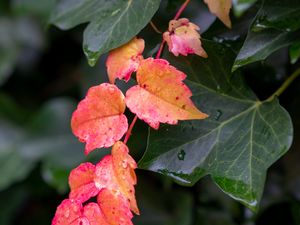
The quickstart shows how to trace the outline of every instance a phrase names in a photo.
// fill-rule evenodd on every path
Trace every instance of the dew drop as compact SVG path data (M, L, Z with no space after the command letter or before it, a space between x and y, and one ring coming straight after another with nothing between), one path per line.
M184 150L182 149L181 148L180 152L178 152L177 156L179 160L183 161L185 157L186 154Z
M122 166L125 170L128 166L128 165L127 161L123 160L122 162Z
M65 218L68 218L70 216L70 212L69 209L66 209L64 213Z
M216 112L215 116L214 117L215 120L218 121L222 115L224 113L222 111L218 109Z
M115 91L115 88L111 87L109 87L108 90L112 95Z

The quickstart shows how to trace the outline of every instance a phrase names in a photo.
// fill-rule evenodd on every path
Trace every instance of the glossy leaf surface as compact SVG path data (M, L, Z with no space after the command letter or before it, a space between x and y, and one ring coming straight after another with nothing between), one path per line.
M58 5L52 15L51 22L62 29L69 29L77 25L84 23L89 23L84 32L84 36L83 45L84 51L88 58L90 64L94 65L101 54L108 52L108 51L128 42L142 29L146 26L160 5L160 0L141 0L137 1L133 0L112 0L108 1L104 0L87 0L83 1L63 0Z
M210 174L215 183L226 193L254 210L256 209L262 195L267 169L290 148L292 140L293 130L289 115L279 104L277 99L270 101L260 102L243 81L240 74L231 74L230 70L235 56L229 49L222 45L206 41L204 45L210 57L206 59L200 59L196 57L191 57L189 63L183 59L171 58L171 62L177 65L189 75L189 85L194 95L193 99L196 105L201 108L211 116L207 119L200 121L185 121L174 127L165 125L158 131L151 131L146 152L139 164L139 167L165 174L186 185L192 185L205 175ZM227 55L221 59L220 55Z
M240 67L257 61L266 59L270 54L281 48L288 46L298 40L300 35L300 1L290 0L285 1L275 0L265 0L256 16L255 20L250 28L246 39L234 63L233 70L235 70Z

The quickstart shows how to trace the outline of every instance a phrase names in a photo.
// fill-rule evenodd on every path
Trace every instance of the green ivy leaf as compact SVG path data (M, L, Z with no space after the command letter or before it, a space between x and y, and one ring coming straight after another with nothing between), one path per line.
M239 17L247 10L256 2L258 1L256 0L233 0L233 11L236 16Z
M281 107L276 99L260 102L254 94L244 83L240 74L231 74L231 69L235 56L228 48L213 42L203 41L204 48L208 53L208 59L203 59L196 56L188 59L171 57L169 61L188 74L188 84L192 90L194 103L203 111L211 116L207 119L202 121L185 121L176 126L164 125L157 131L150 130L147 149L143 157L139 163L139 167L167 175L186 185L192 185L204 176L210 174L215 183L226 193L236 199L255 211L262 195L267 169L288 150L292 142L293 132L291 120L288 113Z
M62 29L69 29L79 24L85 23L89 23L84 32L83 48L90 65L94 65L100 55L127 42L135 36L140 30L144 28L151 19L158 8L160 4L160 0L113 0L109 1L103 0L88 0L82 1L66 0L62 0L57 6L56 10L53 13L50 22Z
M290 62L293 64L297 62L300 57L300 41L298 41L296 42L290 46L289 51L290 58Z
M246 39L237 57L233 66L233 71L240 67L266 58L272 53L280 48L285 47L291 44L296 40L299 39L300 33L300 1L290 0L285 1L277 0L265 0L256 17L249 31Z

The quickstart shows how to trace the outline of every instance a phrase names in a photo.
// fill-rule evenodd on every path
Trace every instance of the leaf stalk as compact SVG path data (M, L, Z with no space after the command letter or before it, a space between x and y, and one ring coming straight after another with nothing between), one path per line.
M299 68L293 72L285 81L270 97L266 99L266 101L270 101L274 99L276 97L280 96L289 86L300 74L300 68Z

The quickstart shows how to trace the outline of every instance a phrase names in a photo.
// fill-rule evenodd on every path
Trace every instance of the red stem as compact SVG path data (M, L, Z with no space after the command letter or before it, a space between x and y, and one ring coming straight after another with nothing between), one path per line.
M177 12L174 18L174 20L177 20L181 15L184 10L187 6L190 1L191 0L186 0L181 6ZM163 39L160 45L159 49L156 56L156 59L160 58L162 52L165 44L167 42L164 40Z
M174 18L174 20L177 20L180 16L190 1L191 0L186 0L182 5L178 11L177 12Z
M124 139L124 144L126 144L128 140L131 135L132 130L137 120L137 116L135 115L134 119L132 121L128 130Z
M159 59L163 50L164 46L166 41L164 40L163 40L160 45L159 49L156 56L156 59Z
M132 122L131 123L129 128L124 139L124 144L126 144L131 135L132 130L137 120L137 117L136 114ZM174 20L177 20L180 16L184 10L187 6L190 1L191 0L186 0L179 9L176 14L174 18ZM156 59L160 58L162 52L165 44L167 42L164 40L163 39L160 45L159 49L156 56Z

